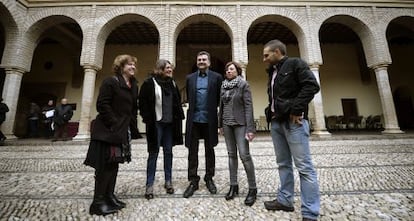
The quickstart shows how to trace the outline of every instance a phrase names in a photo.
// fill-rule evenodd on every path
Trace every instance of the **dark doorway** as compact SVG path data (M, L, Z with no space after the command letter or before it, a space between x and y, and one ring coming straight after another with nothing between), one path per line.
M358 112L356 99L341 99L342 103L343 112L344 116L345 119L349 119L351 117L356 117L358 116Z

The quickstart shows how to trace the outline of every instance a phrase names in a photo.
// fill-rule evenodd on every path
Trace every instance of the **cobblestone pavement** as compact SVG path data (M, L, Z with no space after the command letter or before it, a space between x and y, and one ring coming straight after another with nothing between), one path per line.
M225 201L224 196L228 190L229 175L227 163L227 153L222 138L216 149L216 174L214 178L219 192L215 195L210 195L203 182L200 182L200 188L193 197L186 199L181 196L187 186L187 149L183 146L174 147L173 181L176 192L172 195L166 194L164 188L162 150L158 160L155 188L155 199L149 201L144 198L146 158L146 144L144 139L133 142L133 162L121 165L116 190L118 196L127 203L127 207L118 213L104 217L88 215L89 206L92 200L94 182L93 169L82 164L87 150L88 142L78 142L22 141L15 141L0 147L0 220L301 220L298 176L295 172L295 212L291 213L266 211L262 202L274 199L276 190L279 183L272 143L268 136L256 138L251 144L251 152L255 164L258 189L258 201L251 207L245 206L243 202L248 190L246 177L241 161L239 165L239 174L240 196L232 201ZM321 220L414 220L414 136L395 137L377 136L347 136L333 139L311 139L311 151L314 163L318 173L321 195ZM199 175L204 176L204 151L200 151L200 162Z

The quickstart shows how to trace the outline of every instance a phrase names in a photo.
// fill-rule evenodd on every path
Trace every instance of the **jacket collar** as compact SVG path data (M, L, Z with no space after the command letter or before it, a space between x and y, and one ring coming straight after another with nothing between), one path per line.
M272 75L275 69L280 70L283 64L288 58L288 56L284 56L277 64L271 65L270 65L268 69L270 71L268 72L271 76Z

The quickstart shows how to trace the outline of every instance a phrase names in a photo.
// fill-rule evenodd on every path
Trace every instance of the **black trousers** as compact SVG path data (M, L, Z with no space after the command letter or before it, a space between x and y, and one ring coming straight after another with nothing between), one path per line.
M209 132L207 123L197 123L193 122L192 131L191 141L189 149L188 162L188 180L193 183L199 183L200 178L197 174L198 166L199 160L198 162L199 139L204 139L205 149L205 153L206 173L204 179L207 180L212 179L215 173L215 156L214 147L210 145L209 138Z
M108 163L102 168L95 170L95 186L94 199L98 196L108 196L114 193L114 192L119 165L118 163Z

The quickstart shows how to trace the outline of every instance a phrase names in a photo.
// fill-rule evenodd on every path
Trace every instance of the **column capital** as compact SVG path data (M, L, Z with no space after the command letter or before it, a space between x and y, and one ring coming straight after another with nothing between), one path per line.
M380 64L376 64L371 67L372 68L375 70L387 70L387 69L389 65L388 63L382 63Z
M15 66L2 66L2 68L4 68L7 74L7 72L16 72L20 74L21 75L22 75L28 71L23 68Z
M92 69L96 71L100 70L101 68L96 65L92 64L84 64L82 65L83 69L87 70L85 69Z
M318 63L311 63L313 64L309 64L309 68L312 70L316 70L314 69L319 70L320 64Z

